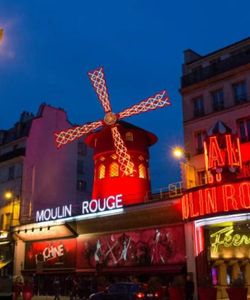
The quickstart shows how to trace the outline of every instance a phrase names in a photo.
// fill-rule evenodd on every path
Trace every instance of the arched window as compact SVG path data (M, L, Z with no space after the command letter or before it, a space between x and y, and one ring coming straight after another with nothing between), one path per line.
M105 178L105 165L101 164L99 167L98 172L98 178L101 179Z
M113 161L110 165L109 172L109 176L112 177L118 177L119 175L119 167L118 163L114 162Z
M131 132L126 132L126 141L133 141L134 140L133 137L133 133Z
M146 177L146 169L144 165L142 164L140 164L139 167L139 178L141 178L145 179Z

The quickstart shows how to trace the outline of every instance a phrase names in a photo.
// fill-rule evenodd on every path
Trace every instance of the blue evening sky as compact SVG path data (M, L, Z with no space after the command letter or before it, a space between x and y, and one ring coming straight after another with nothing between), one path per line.
M41 102L66 109L70 121L74 123L83 123L103 118L103 112L88 78L87 71L104 65L112 105L115 112L132 105L162 89L167 89L173 106L125 119L138 126L153 132L159 137L159 141L151 150L151 173L153 189L166 187L168 183L178 181L179 177L178 163L171 156L171 146L183 143L181 98L178 90L180 86L181 67L183 60L183 50L190 48L201 54L206 54L250 36L250 4L249 0L203 0L177 1L161 0L71 0L0 0L0 27L4 27L6 35L4 43L0 48L0 129L7 129L15 123L23 110L36 113Z

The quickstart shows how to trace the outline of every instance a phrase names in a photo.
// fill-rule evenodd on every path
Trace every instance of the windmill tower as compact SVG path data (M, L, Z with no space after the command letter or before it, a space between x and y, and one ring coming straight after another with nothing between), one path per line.
M117 126L121 136L126 145L127 150L133 163L133 173L126 175L120 170L119 166L118 157L113 145L111 131L106 126L101 130L91 134L84 140L90 147L94 148L94 181L93 186L92 199L103 199L111 195L123 194L123 204L128 205L143 202L148 198L151 189L149 169L149 153L148 148L157 141L157 137L153 134L129 123L122 121L118 121Z
M101 198L109 195L116 190L114 184L116 184L118 192L118 186L127 186L127 192L131 187L131 179L134 179L133 184L134 188L133 193L138 193L137 198L143 197L139 202L144 201L145 193L149 191L150 183L148 173L148 147L156 142L157 138L152 134L144 130L127 123L121 121L121 119L152 110L170 105L169 99L164 90L126 109L119 113L113 113L110 102L103 68L101 67L87 73L90 79L96 93L105 113L104 119L71 128L55 133L56 144L58 148L94 131L102 126L101 130L94 133L87 137L87 143L94 148L94 159L96 164L94 186L93 193L93 197ZM144 167L146 169L147 179L143 189L136 184L136 178L143 175L142 166L139 170L139 160L145 160ZM103 174L106 174L106 168L105 163L102 164L98 162L106 160L109 161L108 167L111 168L109 181L103 180ZM124 204L130 204L136 202L128 199ZM118 171L119 184L114 180L117 175ZM134 129L127 130L130 125ZM137 150L139 155L134 155ZM144 192L139 192L141 188ZM133 143L130 142L133 137Z

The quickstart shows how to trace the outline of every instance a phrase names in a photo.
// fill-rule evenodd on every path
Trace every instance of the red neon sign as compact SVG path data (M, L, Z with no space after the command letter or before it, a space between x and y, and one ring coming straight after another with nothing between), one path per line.
M248 210L250 209L250 182L246 181L241 182L225 184L218 186L208 187L187 193L181 198L182 210L182 217L184 220L189 219L201 218L207 215L210 215L228 212L234 212Z
M215 136L209 137L207 142L204 142L204 147L205 151L204 152L207 172L209 170L214 170L219 169L225 167L237 167L242 168L242 163L240 147L239 139L229 134L227 134L221 137Z

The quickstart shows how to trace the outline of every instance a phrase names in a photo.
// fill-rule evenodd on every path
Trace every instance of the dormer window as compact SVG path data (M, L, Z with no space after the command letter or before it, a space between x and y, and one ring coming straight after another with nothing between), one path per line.
M146 179L146 169L144 165L142 164L140 164L139 167L139 178Z
M133 141L134 140L133 135L133 133L131 132L126 132L126 141Z
M100 179L104 179L105 177L105 165L101 164L99 167L98 172L98 178Z
M110 165L109 172L109 176L112 177L118 177L119 175L119 167L118 163L114 162L113 161Z

